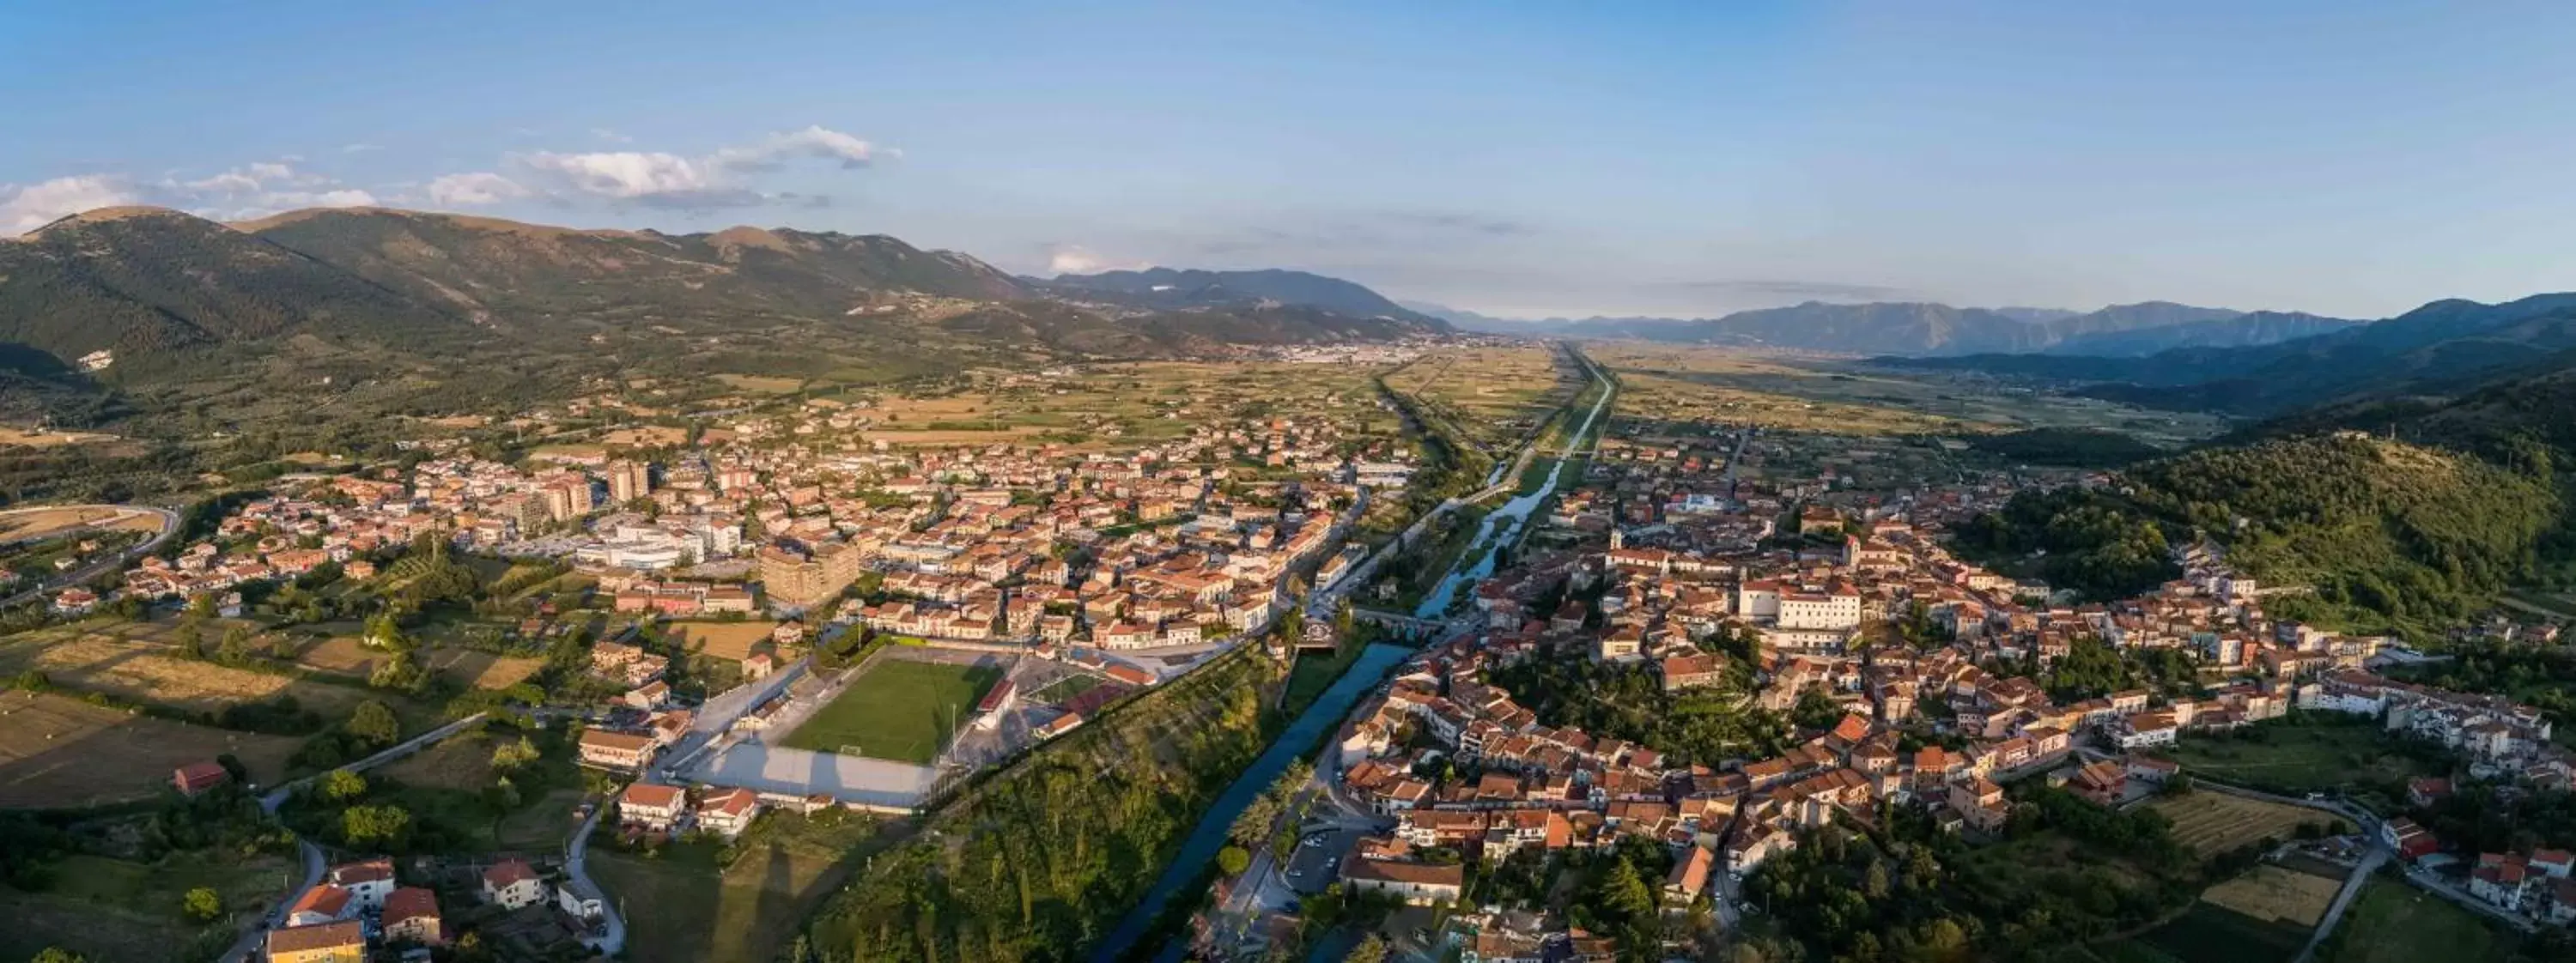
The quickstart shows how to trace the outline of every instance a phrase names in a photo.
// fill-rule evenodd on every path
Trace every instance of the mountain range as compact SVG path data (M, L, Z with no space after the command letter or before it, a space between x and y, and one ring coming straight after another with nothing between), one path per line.
M2436 301L2393 318L2255 346L2192 346L2127 357L1994 354L1939 358L1888 358L1897 365L2087 382L2077 393L2158 408L2273 417L2305 407L2364 397L2460 394L2487 382L2548 369L2555 353L2576 349L2576 293L2542 294L2494 305L2456 299Z
M1925 302L1811 303L1752 310L1706 319L1634 317L1510 321L1416 302L1409 307L1469 330L1522 335L1624 338L1681 343L1724 344L1843 354L1949 356L1996 353L2131 355L2184 346L2245 346L2337 330L2359 323L2305 314L2241 311L2158 302L2111 306L2090 312L2025 307L1965 308Z
M893 237L744 227L699 234L573 229L464 216L384 209L313 209L228 225L163 208L127 207L76 214L0 244L0 377L30 391L11 391L13 416L31 397L48 407L66 392L143 391L194 380L243 379L268 368L279 390L301 378L416 379L461 386L516 365L522 376L548 380L616 373L841 376L857 380L1044 358L1134 358L1234 352L1249 346L1385 340L1448 331L1446 323L1404 310L1358 285L1290 272L1145 272L1137 277L1177 277L1186 296L1167 296L1155 279L1130 296L1125 278L1021 279L964 253L920 249ZM68 362L105 349L115 364L93 376L70 371Z

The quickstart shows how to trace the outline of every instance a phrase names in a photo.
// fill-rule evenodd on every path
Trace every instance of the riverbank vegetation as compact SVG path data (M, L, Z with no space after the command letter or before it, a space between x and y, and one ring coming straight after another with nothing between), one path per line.
M1285 676L1284 668L1248 646L1049 744L963 794L924 820L915 838L875 858L870 868L824 905L806 930L807 958L824 961L1055 961L1075 959L1141 900L1204 812L1233 779L1261 753L1277 725L1262 709Z

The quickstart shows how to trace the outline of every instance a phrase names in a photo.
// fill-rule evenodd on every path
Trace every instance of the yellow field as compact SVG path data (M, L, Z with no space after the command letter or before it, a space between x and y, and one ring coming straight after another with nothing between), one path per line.
M230 753L240 759L256 782L271 782L283 775L286 760L300 745L301 739L236 732L177 723L93 705L65 696L12 691L0 693L0 808L44 808L85 805L147 797L167 785L175 768Z
M169 655L166 646L76 629L25 633L0 642L0 674L40 671L56 684L196 712L218 710L241 703L290 694L306 707L329 717L343 715L366 697L361 690L195 661ZM208 627L209 644L220 637L222 628Z
M976 445L1013 441L1047 430L1039 427L1017 427L994 431L970 430L891 430L871 429L863 433L863 438L870 442L883 442L892 446L954 445Z
M1477 446L1489 449L1517 442L1570 397L1582 384L1578 372L1562 365L1557 350L1544 344L1451 348L1424 357L1386 378L1389 387L1448 413Z
M2266 837L2289 840L2301 822L2332 822L2332 815L2308 809L2201 790L2176 798L2161 798L2147 805L2172 821L2175 840L2203 855L2229 850Z
M2247 873L2212 887L2202 894L2202 900L2260 919L2282 921L2302 927L2316 927L2341 887L2340 881L2270 865L2262 865Z
M45 537L116 520L126 511L113 506L89 505L85 506L50 506L0 512L0 539L9 541ZM160 526L160 517L140 512L110 528L157 532Z
M803 379L733 374L718 374L716 379L736 388L748 391L771 394L790 393L802 388Z
M710 657L736 661L744 659L765 642L778 623L765 620L748 620L741 622L679 622L668 625L668 634L682 645L685 650L695 651Z
M601 438L604 444L614 447L663 447L684 444L688 439L687 429L656 426L640 426L611 431Z
M12 427L0 426L0 447L18 446L42 448L117 441L119 436L101 433L63 431L33 432Z

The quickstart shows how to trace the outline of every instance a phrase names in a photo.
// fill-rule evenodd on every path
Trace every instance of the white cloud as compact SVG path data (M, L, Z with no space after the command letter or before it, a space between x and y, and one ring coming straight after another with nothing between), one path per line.
M0 194L7 198L0 201L0 236L11 236L24 233L66 216L98 208L142 203L143 199L119 175L89 174L58 178L26 186L0 185Z
M780 160L798 157L839 161L844 168L862 167L871 163L882 150L871 144L848 134L814 125L802 130L776 134L759 144L746 147L730 147L719 150L711 159L716 166L744 170L765 170L775 168Z
M511 156L511 163L526 170L545 193L555 197L585 196L650 206L698 210L753 206L776 202L812 202L809 196L763 193L746 182L746 175L777 170L789 159L837 160L843 169L865 166L879 156L891 153L850 135L812 125L806 129L776 134L754 145L725 147L700 158L658 151L544 152Z
M382 146L370 143L359 142L345 145L341 148L342 152L348 154L355 154L383 150Z
M714 186L713 171L698 163L670 153L625 151L575 154L542 152L517 158L521 164L535 170L560 176L573 190L612 198L631 199L653 195L699 191Z
M490 172L473 172L439 176L426 185L427 196L435 203L454 205L486 205L529 196L528 189L514 181L499 174Z
M216 220L248 219L300 208L374 206L379 201L371 192L346 185L329 175L296 167L292 158L286 160L250 163L201 179L186 181L167 179L157 186L157 193L171 204Z
M1148 266L1143 262L1105 257L1081 245L1059 244L1049 248L1049 272L1060 274L1089 274L1115 270L1138 270Z
M609 128L597 127L591 129L591 134L600 139L618 143L631 143L634 138Z

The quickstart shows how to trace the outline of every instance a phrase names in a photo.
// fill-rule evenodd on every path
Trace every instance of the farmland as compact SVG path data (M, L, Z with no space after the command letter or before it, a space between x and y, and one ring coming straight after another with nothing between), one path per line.
M2336 820L2329 814L2298 807L2208 791L2196 791L2183 796L2158 799L2148 806L2172 821L2175 840L2206 857L2264 839L2289 840L2301 823L2328 823Z
M2398 882L2374 879L2367 884L2319 955L2321 963L2417 963L2428 960L2493 961L2507 960L2516 938L2472 912Z
M870 757L924 764L936 759L958 727L970 719L975 703L1002 675L1000 668L888 659L873 664L837 698L781 742L787 747L839 753L849 746Z
M1429 355L1387 376L1387 387L1416 399L1449 418L1471 446L1497 455L1517 445L1569 399L1581 381L1578 371L1564 364L1553 347L1530 344L1449 349Z
M664 629L665 635L684 650L713 658L738 662L750 655L767 640L777 622L756 619L736 622L714 621L685 621L669 623Z
M1000 440L1044 441L1089 451L1109 448L1113 439L1142 443L1179 436L1214 419L1238 417L1330 420L1348 432L1394 436L1395 416L1378 408L1367 368L1275 363L1146 362L1091 365L1051 376L974 377L941 390L874 398L846 412L868 441L894 447L966 444Z
M1598 362L1621 373L1627 389L1650 387L1677 400L1689 399L1717 419L1787 429L1842 434L2006 431L2037 427L2098 428L2125 432L2168 446L2205 438L2225 429L2224 420L2212 416L2150 411L2090 399L2002 389L1982 379L1876 368L1848 361L1801 357L1736 348L1624 342L1587 343L1585 351Z
M627 954L640 963L763 963L776 958L806 913L837 884L848 869L872 852L873 822L845 811L828 811L810 818L786 814L768 814L738 846L742 854L729 865L718 867L715 853L698 846L680 846L656 859L595 850L590 862L603 887L626 904L633 935Z
M301 740L183 724L91 704L60 695L0 691L0 808L67 807L147 797L166 785L174 768L231 753L245 765L254 780L268 782L278 778Z
M2417 776L2438 774L2442 770L2393 747L2374 724L2322 720L2300 725L2268 723L2252 727L2232 737L2186 737L2165 753L2196 777L2288 795L2344 789L2377 789Z
M2242 875L2212 887L2202 894L2203 900L2258 919L2284 922L2311 929L2319 922L2340 888L2343 881L2274 865L2262 865Z
M0 641L0 675L39 671L57 685L192 712L217 712L235 705L288 695L327 718L339 718L369 696L364 689L181 658L159 643L143 641L131 633L136 626L118 625L94 631L77 626L25 633Z
M214 888L228 912L253 912L278 896L290 871L287 860L273 856L248 859L170 859L154 864L76 854L59 863L55 886L38 894L0 887L0 916L11 923L0 927L0 959L23 960L51 945L83 952L92 960L138 960L184 958L191 943L210 930L229 937L222 924L204 928L182 915L182 896L190 887Z

